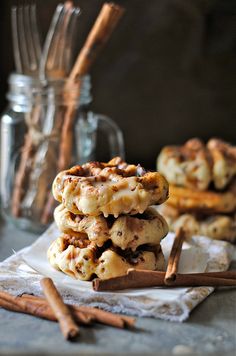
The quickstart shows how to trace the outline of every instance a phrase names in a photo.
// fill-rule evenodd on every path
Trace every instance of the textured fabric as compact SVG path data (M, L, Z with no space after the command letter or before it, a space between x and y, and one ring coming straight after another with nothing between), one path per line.
M94 292L91 287L91 282L86 282L75 280L52 268L49 264L46 258L46 250L51 242L59 233L55 225L52 225L34 244L18 252L0 264L0 289L14 294L29 293L33 293L37 295L42 295L42 293L39 282L43 274L53 278L65 301L72 303L84 304L98 307L115 312L128 314L138 316L146 316L164 319L174 321L183 321L187 319L192 309L206 298L214 289L210 287L180 288L152 288L129 290L113 293ZM179 268L180 272L185 272L220 271L227 270L232 259L233 259L234 247L227 242L219 241L213 241L206 237L195 236L192 240L192 244L185 244L182 254ZM162 246L164 254L167 260L173 239L173 234L169 233L163 241Z

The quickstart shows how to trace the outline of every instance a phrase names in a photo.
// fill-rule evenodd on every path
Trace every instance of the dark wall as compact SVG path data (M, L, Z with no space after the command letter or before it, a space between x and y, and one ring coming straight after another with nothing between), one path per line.
M166 144L180 143L192 136L199 136L205 140L212 136L218 136L235 143L236 137L236 0L203 1L199 0L129 0L127 1L117 1L126 7L126 14L92 70L93 92L94 99L93 104L94 111L106 114L114 119L119 124L125 135L126 151L128 161L139 162L150 167L154 167L156 157L161 147ZM0 6L1 63L0 72L0 105L3 110L7 76L13 67L10 26L10 1L1 1ZM83 0L76 2L83 10L78 25L78 38L75 45L80 48L103 2L98 0ZM37 1L40 25L45 33L57 1L52 0L42 1Z

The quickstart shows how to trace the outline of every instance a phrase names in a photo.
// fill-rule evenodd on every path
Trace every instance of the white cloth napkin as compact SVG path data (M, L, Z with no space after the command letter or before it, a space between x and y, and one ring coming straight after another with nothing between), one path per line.
M70 303L84 304L99 307L113 312L122 313L138 316L154 317L174 321L183 321L187 319L192 309L201 302L214 290L213 287L177 288L154 288L132 289L124 291L114 292L93 292L90 282L75 280L59 271L53 269L47 261L46 252L51 242L59 236L59 232L54 223L49 229L30 246L18 252L0 264L0 289L14 294L31 293L38 295L42 294L39 282L43 275L53 279L65 300ZM200 236L195 236L190 243L184 243L180 261L179 271L183 273L188 273L208 271L220 271L227 270L233 257L234 247L227 242L219 241L214 241L206 237ZM169 233L162 243L162 247L166 260L167 260L173 241L173 234Z

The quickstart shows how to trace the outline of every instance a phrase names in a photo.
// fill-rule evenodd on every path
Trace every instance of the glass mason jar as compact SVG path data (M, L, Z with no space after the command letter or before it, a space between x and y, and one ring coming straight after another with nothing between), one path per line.
M75 164L81 164L87 161L96 160L98 148L97 135L100 129L106 137L109 145L105 145L111 158L118 155L124 158L124 144L122 132L114 121L105 116L96 114L88 110L88 106L92 102L90 76L83 77L77 85L72 87L67 86L65 80L58 80L50 83L46 86L34 78L17 74L11 74L9 78L9 90L7 97L9 104L1 119L1 208L4 216L18 227L29 231L42 232L52 220L55 204L51 192L51 186L54 178L59 170L66 169Z

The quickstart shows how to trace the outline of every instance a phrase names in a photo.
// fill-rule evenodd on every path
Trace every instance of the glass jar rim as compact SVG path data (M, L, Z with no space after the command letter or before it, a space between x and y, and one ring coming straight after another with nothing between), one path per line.
M46 82L38 78L32 77L22 74L15 73L11 73L8 79L8 83L10 88L7 94L7 99L11 102L24 102L34 100L36 97L38 101L39 97L41 97L43 101L54 98L60 98L59 101L63 97L63 93L70 97L73 102L79 101L79 105L88 105L92 101L91 90L91 79L89 74L85 75L81 77L82 82L80 90L80 94L78 97L78 84L80 79L77 79L77 83L70 82L68 78L52 79Z

